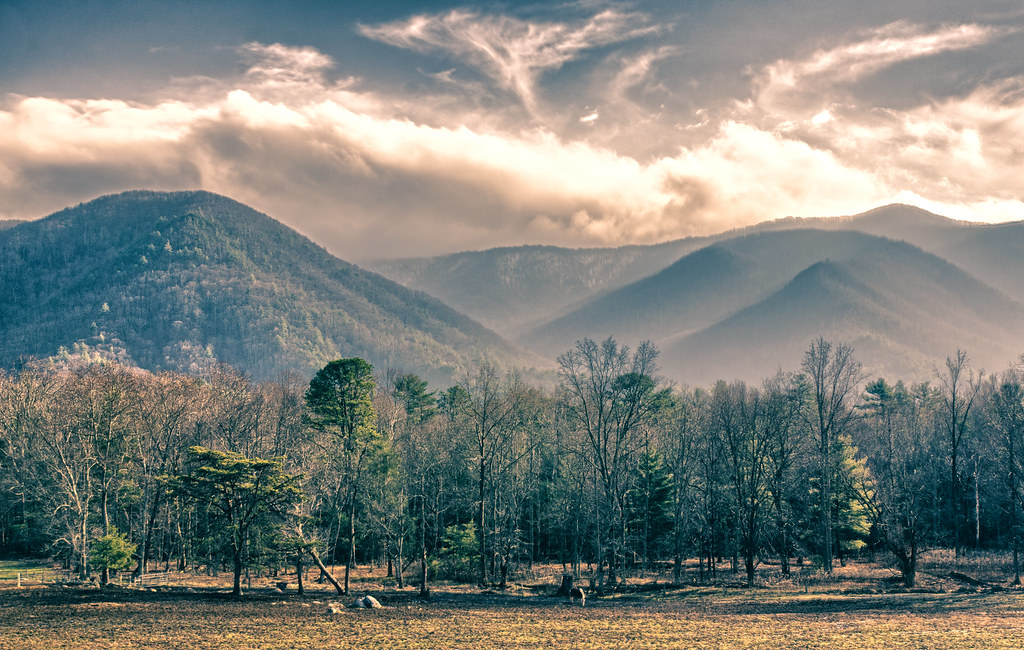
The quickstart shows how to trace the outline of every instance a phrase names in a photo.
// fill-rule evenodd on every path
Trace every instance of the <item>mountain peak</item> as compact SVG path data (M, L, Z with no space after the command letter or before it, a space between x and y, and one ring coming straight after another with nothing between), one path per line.
M190 369L217 359L262 378L287 370L309 373L340 356L360 356L381 367L398 366L430 378L447 380L476 359L489 358L506 364L524 354L490 331L438 301L334 257L302 235L267 216L230 198L204 191L174 192L131 191L99 198L0 233L0 340L5 340L0 367L11 366L22 356L49 356L77 342L116 340L139 366L151 369Z

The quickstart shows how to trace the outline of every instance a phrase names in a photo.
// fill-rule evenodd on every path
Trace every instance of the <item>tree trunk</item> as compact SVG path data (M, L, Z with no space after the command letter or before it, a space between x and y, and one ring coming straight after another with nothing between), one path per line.
M242 593L241 588L241 578L243 571L242 550L239 544L233 551L233 588L232 595L236 597L240 597Z
M110 535L110 526L108 504L108 491L106 487L106 478L104 473L104 486L102 492L102 511L104 536ZM102 568L100 582L101 586L109 584L109 568L105 564Z
M350 502L349 513L349 557L346 563L344 579L344 593L349 595L350 579L350 574L355 562L355 525L354 521L355 509L355 500L354 495Z
M831 442L826 433L821 440L822 481L821 498L821 508L823 520L822 525L823 533L822 550L823 568L826 574L831 575L833 571L833 541L831 491L832 470L831 465Z
M1019 493L1017 469L1012 447L1011 448L1011 521L1013 544L1013 554L1014 580L1012 584L1016 586L1021 584L1020 569L1020 541L1019 518Z
M298 552L295 557L295 563L297 583L297 593L301 595L304 594L304 570L301 552Z
M86 509L82 515L80 524L81 546L79 575L80 579L84 580L89 576L88 567L88 510Z

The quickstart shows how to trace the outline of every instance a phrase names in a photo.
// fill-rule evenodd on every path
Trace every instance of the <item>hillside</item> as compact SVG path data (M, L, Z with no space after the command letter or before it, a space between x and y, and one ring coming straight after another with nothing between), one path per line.
M525 354L479 324L433 298L338 259L284 225L233 200L206 192L132 192L104 197L0 232L0 340L4 340L0 366L9 368L25 355L48 356L77 342L114 350L147 369L194 369L215 360L226 362L262 378L288 370L308 374L338 356L363 356L379 367L394 366L443 382L472 361L487 358L506 363L523 362Z
M629 341L648 339L657 340L706 327L778 289L806 267L820 260L846 258L866 253L882 241L858 232L827 232L805 229L754 233L724 240L690 254L650 277L593 298L574 310L523 335L519 340L548 355L567 349L582 335L601 340L610 335Z
M1024 307L945 261L902 242L885 242L865 254L843 260L826 260L810 265L777 292L700 331L663 342L662 364L667 374L699 384L734 377L755 381L780 369L796 369L810 340L820 335L851 344L870 376L898 377L913 381L928 380L945 357L960 348L968 351L975 367L999 370L1021 353L1024 330Z
M428 258L381 260L371 263L372 269L408 287L427 292L505 336L525 340L547 324L567 317L553 328L588 325L593 319L581 318L582 309L604 294L615 292L603 304L615 304L632 289L655 290L648 285L632 287L629 291L618 291L665 270L682 257L707 246L749 235L800 230L849 230L909 243L949 261L1020 302L1024 297L1024 233L1024 222L993 225L951 220L908 205L889 205L858 215L842 217L785 218L705 237L692 237L649 246L629 246L595 249L570 249L536 246L509 247ZM546 349L554 344L546 332L540 346Z
M902 205L888 205L852 217L797 219L775 222L782 227L812 227L822 229L848 229L907 242L959 266L979 279L1019 301L1024 301L1024 283L1020 280L1024 275L1024 222L990 224L951 220L912 206Z
M706 244L707 238L692 238L651 246L629 246L613 248L568 249L549 246L527 246L500 248L428 258L379 260L369 265L376 271L406 286L429 293L505 336L514 337L536 325L561 315L570 307L597 294L641 279L661 270L682 256Z

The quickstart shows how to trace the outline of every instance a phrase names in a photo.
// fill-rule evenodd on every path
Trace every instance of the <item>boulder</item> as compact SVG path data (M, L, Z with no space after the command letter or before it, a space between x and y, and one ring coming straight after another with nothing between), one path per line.
M364 607L369 608L382 608L381 603L371 595L367 595L363 597Z

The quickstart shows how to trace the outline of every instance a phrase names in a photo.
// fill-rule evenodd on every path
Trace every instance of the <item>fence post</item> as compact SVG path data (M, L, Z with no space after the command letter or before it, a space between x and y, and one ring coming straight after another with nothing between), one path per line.
M22 585L21 580L21 574L22 573L18 572L17 577L17 587L20 589Z

